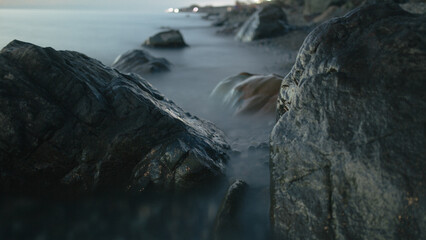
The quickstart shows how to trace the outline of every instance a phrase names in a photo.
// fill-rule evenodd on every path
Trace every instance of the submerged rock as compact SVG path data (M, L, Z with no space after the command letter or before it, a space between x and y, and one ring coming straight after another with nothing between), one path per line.
M234 109L236 114L259 113L266 114L271 113L275 113L276 107L276 103L280 87L282 81L282 77L274 74L266 75L256 75L248 73L241 73L237 75L229 77L219 83L211 93L211 97Z
M167 30L169 31L165 31L155 34L155 35L148 38L143 44L145 46L163 48L179 48L188 46L185 42L182 35L179 30Z
M426 16L414 15L407 13L394 4L375 4L356 9L342 18L331 20L319 26L306 38L292 70L283 81L278 103L279 118L271 135L271 205L272 228L277 239L425 239L426 185L425 137L426 131L426 37Z
M215 221L213 235L212 240L228 240L238 239L241 230L240 228L238 216L239 216L242 206L243 202L248 186L243 180L237 180L232 183L227 192L218 211Z
M287 22L287 18L285 13L279 5L269 4L256 11L244 24L238 32L236 36L236 39L244 42L248 42L260 39L275 37L282 35L288 32L289 28Z
M112 65L112 67L126 73L131 73L131 72L143 75L143 74L160 72L169 71L170 62L163 58L158 58L154 57L148 52L144 50L140 49L135 49L118 56Z
M209 178L221 176L227 157L225 152L228 148L221 131L212 124L186 113L152 87L148 82L134 74L126 75L103 65L98 61L76 52L68 51L56 51L51 48L44 48L15 40L7 45L0 53L0 156L0 192L59 192L64 191L89 192L101 189L134 190L141 191L151 186L161 189L183 189L192 187Z

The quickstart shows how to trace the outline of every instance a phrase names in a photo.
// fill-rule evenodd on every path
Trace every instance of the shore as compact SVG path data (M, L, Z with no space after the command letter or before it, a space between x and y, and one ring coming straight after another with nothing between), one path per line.
M1 99L2 109L0 121L5 127L1 133L0 190L10 194L0 200L0 238L75 239L233 239L310 238L327 239L342 235L346 238L367 238L372 236L405 237L404 229L420 238L423 233L413 226L421 225L422 214L418 214L424 207L422 145L425 136L414 131L424 128L423 67L424 60L424 16L409 14L398 7L414 11L423 11L421 7L391 4L365 5L350 17L338 18L317 28L325 20L341 16L354 6L340 2L317 9L286 5L242 5L204 8L196 5L153 18L135 14L129 17L122 39L117 31L122 29L120 23L98 34L115 37L110 49L105 43L95 51L88 45L90 56L71 51L58 51L14 40L0 52ZM122 19L127 13L96 13L83 15L95 24L85 30L90 34L93 26L109 26L95 16L101 16L112 22ZM118 51L124 53L116 59L124 58L129 70L119 70L113 58ZM167 48L150 46L157 38L162 44L179 39ZM51 16L43 21L48 22L64 12L50 12ZM50 45L50 36L38 40ZM76 13L71 13L65 22L72 21ZM259 18L266 23L257 26ZM55 26L61 30L68 24ZM98 55L101 61L89 57ZM167 37L156 37L155 32ZM376 221L384 216L387 221ZM398 64L405 63L403 71ZM35 12L40 16L46 12Z

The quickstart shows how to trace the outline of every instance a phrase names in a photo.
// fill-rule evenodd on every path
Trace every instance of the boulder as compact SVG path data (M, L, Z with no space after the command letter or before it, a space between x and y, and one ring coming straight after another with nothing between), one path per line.
M239 223L239 217L243 203L244 198L246 194L248 187L247 183L241 180L235 180L230 186L225 196L219 209L214 223L213 240L228 240L239 239L239 235L241 230L241 227Z
M117 69L122 72L127 73L131 73L131 72L143 75L149 73L154 73L167 71L171 70L169 69L170 63L164 58L158 58L154 57L148 52L144 50L140 49L136 49L127 52L118 56L112 65L112 67Z
M253 7L248 5L242 5L237 8L235 8L230 11L225 12L222 17L217 20L217 21L213 23L213 26L217 27L221 27L222 28L217 31L218 34L231 35L235 35L238 31L244 24L247 20L256 10L257 9Z
M25 193L40 192L91 192L99 190L142 191L147 188L164 190L175 189L188 189L208 179L217 177L222 175L227 156L225 152L229 147L224 139L223 133L212 124L186 113L152 87L149 83L137 75L127 75L103 65L98 61L76 52L68 51L57 51L14 40L0 51L0 154L0 192L21 192Z
M278 101L278 120L271 134L271 156L270 160L271 178L271 212L272 228L277 239L426 239L426 177L425 173L426 115L426 15L413 15L404 11L397 4L374 4L355 9L342 18L334 19L319 26L309 34L300 50L292 71L284 78Z
M289 31L289 27L287 23L286 15L280 6L275 4L268 4L255 12L244 24L238 32L236 36L236 39L243 42L248 42L260 39L276 37L282 35L283 35Z
M268 114L275 114L277 98L282 80L281 76L275 74L263 75L258 75L247 73L241 73L237 75L229 77L219 83L212 92L210 97L218 101L234 110L236 114L251 114L255 113Z
M143 46L162 48L180 48L188 46L185 42L182 35L179 30L175 30L171 29L171 30L164 31L156 34L155 35L148 38L143 44Z

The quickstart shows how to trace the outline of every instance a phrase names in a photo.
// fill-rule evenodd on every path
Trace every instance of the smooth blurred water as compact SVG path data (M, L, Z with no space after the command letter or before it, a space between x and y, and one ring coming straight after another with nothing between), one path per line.
M9 42L15 39L61 50L75 50L100 60L106 65L110 65L118 55L131 49L138 48L145 39L166 27L177 28L181 31L189 47L181 49L146 49L155 56L167 58L173 65L170 72L143 76L167 97L175 102L185 110L214 123L225 132L234 150L227 168L228 179L244 179L252 188L244 203L242 239L266 239L269 235L269 177L268 160L269 156L267 142L274 120L274 116L259 117L249 116L237 116L213 103L209 97L211 90L224 78L241 72L286 74L287 69L282 67L283 63L293 60L291 55L283 55L237 42L231 37L217 36L210 22L201 20L200 15L192 14L141 13L135 12L59 10L26 10L0 9L0 46L4 46ZM14 205L7 201L1 202L0 209L0 237L4 234L20 239L55 239L65 236L70 239L97 239L97 236L108 239L208 239L216 211L227 186L223 186L206 195L193 195L150 200L137 198L109 197L64 203L44 200L33 201L21 200ZM62 222L61 229L54 229L56 219ZM253 148L263 144L261 148ZM70 225L64 228L63 224Z
M72 50L82 52L89 56L97 59L108 65L111 64L115 57L126 50L139 46L146 38L155 33L162 27L171 27L178 28L183 27L206 26L207 23L199 21L191 21L190 19L178 14L156 13L144 13L133 11L114 11L74 10L28 9L0 9L0 46L2 47L14 39L31 42L38 45L52 47L58 50Z

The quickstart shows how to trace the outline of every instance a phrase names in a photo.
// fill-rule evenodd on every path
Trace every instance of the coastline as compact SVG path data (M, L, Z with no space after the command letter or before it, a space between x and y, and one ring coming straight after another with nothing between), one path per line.
M74 51L58 51L19 41L12 41L0 54L2 121L0 190L10 194L0 200L0 237L51 239L69 238L166 239L269 239L274 238L317 239L383 237L399 239L412 234L420 239L423 233L415 227L422 226L424 205L422 146L424 135L415 131L424 128L425 101L424 97L425 15L409 14L398 7L424 12L424 8L392 3L367 4L342 17L353 5L337 3L318 11L287 6L257 5L200 8L198 13L192 13L195 5L158 19L135 15L126 19L100 14L82 17L92 23L84 31L93 31L90 39L80 38L73 46L88 42L81 49L90 49L98 43L96 53L106 64ZM274 17L262 17L269 37L245 27L258 24L251 17L259 19L263 10ZM67 16L56 28L46 28L39 32L67 32L66 26L73 17ZM125 60L123 72L112 60L118 51ZM149 45L157 39L173 42L159 49ZM111 43L91 41L113 35ZM35 196L19 195L20 191L34 190ZM113 25L103 22L98 16L104 16L110 23L122 19ZM77 27L57 39L70 37ZM49 44L50 35L37 40ZM331 17L335 19L315 28ZM48 22L58 15L40 21ZM70 196L57 194L69 191ZM155 37L165 33L167 37Z

